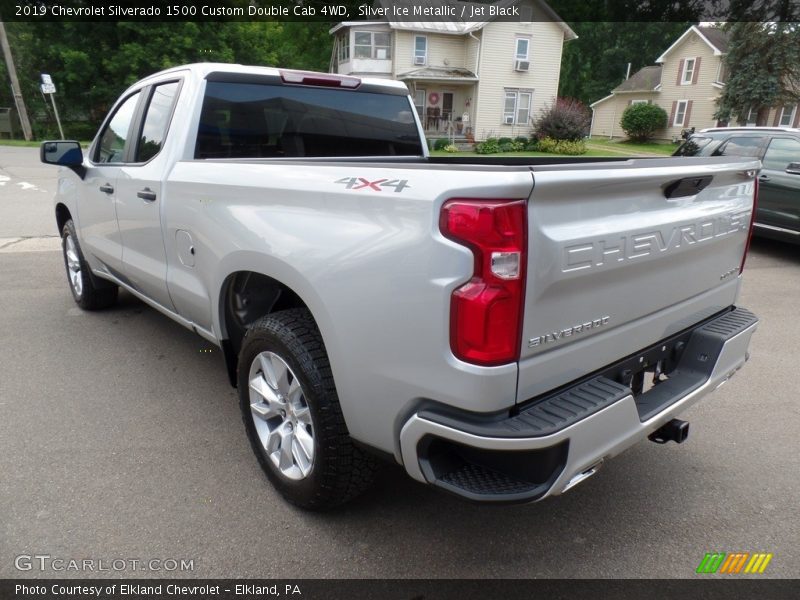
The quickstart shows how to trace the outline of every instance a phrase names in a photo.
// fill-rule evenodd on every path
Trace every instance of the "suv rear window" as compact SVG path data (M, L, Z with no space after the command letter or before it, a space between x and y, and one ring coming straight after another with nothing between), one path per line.
M257 83L221 82L208 81L203 103L194 158L356 157L361 156L421 156L422 148L413 110L407 96L371 93L337 89L284 86Z

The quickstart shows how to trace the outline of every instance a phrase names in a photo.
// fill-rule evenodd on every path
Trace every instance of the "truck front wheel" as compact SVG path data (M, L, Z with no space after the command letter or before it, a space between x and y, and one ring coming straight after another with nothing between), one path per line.
M62 231L62 249L69 285L74 299L80 308L87 310L96 310L106 308L113 305L116 301L118 296L118 286L110 282L92 277L81 250L73 221L69 218L64 225Z
M250 326L244 338L238 362L238 387L243 420L249 440L262 468L274 486L288 501L303 508L319 510L335 507L355 497L371 483L375 468L375 459L353 444L344 421L323 341L310 312L305 309L290 309L263 317Z

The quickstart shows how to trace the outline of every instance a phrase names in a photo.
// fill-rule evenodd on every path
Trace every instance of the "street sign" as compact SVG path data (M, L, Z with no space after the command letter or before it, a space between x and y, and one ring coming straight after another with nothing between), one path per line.
M54 84L50 75L42 72L41 76L42 84L47 85Z
M56 93L56 86L52 82L50 83L43 83L41 86L41 90L43 94L52 94Z

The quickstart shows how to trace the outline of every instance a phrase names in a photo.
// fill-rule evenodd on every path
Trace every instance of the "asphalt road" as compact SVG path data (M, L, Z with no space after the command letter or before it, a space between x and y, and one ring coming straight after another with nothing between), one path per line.
M749 364L729 383L685 414L692 424L690 440L681 446L641 443L609 463L598 474L561 497L534 505L503 507L474 506L411 481L398 467L386 466L373 490L339 512L321 515L302 512L284 503L262 475L245 438L234 391L228 386L221 355L202 340L125 293L116 309L84 314L72 303L56 238L50 207L55 172L37 165L36 149L0 148L0 577L85 576L93 573L16 571L15 556L38 553L66 559L194 559L193 572L123 571L116 576L275 577L691 577L706 551L773 552L765 577L797 577L800 572L800 405L794 381L800 362L800 248L756 240L748 260L741 304L762 317Z

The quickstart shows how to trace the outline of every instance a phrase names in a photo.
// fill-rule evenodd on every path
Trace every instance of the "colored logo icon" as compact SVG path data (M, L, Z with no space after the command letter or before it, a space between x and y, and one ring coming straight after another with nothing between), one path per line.
M773 553L706 553L696 570L697 574L709 574L718 573L722 574L759 573L764 573L767 566L773 557Z

